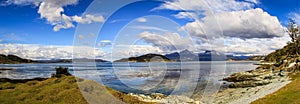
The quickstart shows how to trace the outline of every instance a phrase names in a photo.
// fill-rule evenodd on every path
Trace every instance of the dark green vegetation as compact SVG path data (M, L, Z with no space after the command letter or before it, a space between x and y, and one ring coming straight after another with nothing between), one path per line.
M270 62L274 62L276 67L281 68L283 68L287 66L286 63L288 63L288 64L293 62L298 63L300 60L300 28L293 19L290 19L287 32L291 38L291 42L288 42L286 46L284 48L277 50L274 52L270 54L265 57L265 61Z
M144 55L136 57L131 57L118 60L114 61L117 62L170 62L171 60L166 57L162 55L156 54L148 54Z
M275 51L265 57L265 61L268 62L272 62L275 64L273 65L264 65L260 67L271 68L273 67L276 70L281 70L285 69L291 71L299 71L299 68L296 64L296 67L294 67L288 68L291 63L299 63L300 61L300 55L297 53L300 53L300 48L297 48L300 41L300 40L297 41L293 43L289 43L283 48Z
M24 59L14 55L6 55L0 54L0 64L11 64L26 63L34 63L35 61L27 59Z

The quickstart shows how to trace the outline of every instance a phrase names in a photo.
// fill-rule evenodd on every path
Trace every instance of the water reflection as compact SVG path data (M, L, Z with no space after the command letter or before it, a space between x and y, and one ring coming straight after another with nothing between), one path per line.
M97 81L114 89L124 92L129 92L149 94L155 92L167 94L176 93L180 93L193 89L189 87L193 84L197 84L197 89L203 88L210 81L220 83L220 79L233 73L243 71L254 69L256 66L252 64L257 62L220 62L212 64L211 62L201 62L199 63L128 63L97 63L96 67L92 65L87 64L83 65L78 65L74 66L71 64L60 63L56 64L4 64L0 65L1 68L11 68L14 70L2 70L0 74L0 78L23 79L27 79L39 77L50 77L55 71L55 67L61 66L64 67L68 67L73 75L80 77ZM173 92L175 88L177 92Z

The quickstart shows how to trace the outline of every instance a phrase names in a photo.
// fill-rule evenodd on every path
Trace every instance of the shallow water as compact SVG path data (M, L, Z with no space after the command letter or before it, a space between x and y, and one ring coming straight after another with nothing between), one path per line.
M220 83L220 79L233 73L238 72L250 70L255 68L254 61L230 62L220 61L218 62L190 62L180 63L176 62L162 63L157 62L149 63L126 63L122 62L118 63L79 63L75 64L69 63L38 64L1 64L0 67L3 68L11 68L14 70L6 70L1 71L0 78L23 79L27 79L39 77L47 78L48 77L55 73L55 67L61 66L64 67L68 67L73 75L84 78L94 80L112 88L123 92L130 93L128 92L148 94L155 92L167 94L187 92L194 89L198 85L207 83L208 79L215 83Z

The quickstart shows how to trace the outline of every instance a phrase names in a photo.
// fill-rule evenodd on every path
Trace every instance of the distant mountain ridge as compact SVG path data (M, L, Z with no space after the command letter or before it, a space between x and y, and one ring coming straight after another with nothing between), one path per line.
M222 53L216 51L206 50L205 52L201 53L194 53L188 50L184 50L179 52L175 52L168 54L163 55L157 54L147 54L135 57L123 58L124 59L115 60L114 62L153 62L159 62L163 61L168 62L180 62L199 61L225 61L229 60L234 61L234 60L238 61L243 60L260 60L264 58L261 56L240 56L226 55ZM153 58L156 57L160 59L160 60Z
M145 54L147 55L142 55L137 57L133 57L125 58L119 60L113 61L116 62L167 62L171 61L171 60L163 55L155 54Z
M165 57L169 58L171 60L179 62L180 61L197 61L198 59L198 58L197 54L195 54L188 50L184 50L180 52L169 53L171 54L166 54Z
M37 62L29 59L24 59L19 57L15 55L8 55L0 54L0 64L11 64L26 63L33 63Z
M176 62L183 61L181 62L190 61L226 61L227 59L226 60L226 55L218 52L216 51L212 51L208 50L203 53L199 53L197 54L192 52L188 50L184 50L180 52L176 52L164 55L166 56L166 57L174 61L178 61Z
M8 55L0 54L0 64L12 64L27 63L72 63L73 60L78 60L82 62L82 61L87 62L110 62L105 60L99 59L88 59L84 58L70 59L58 59L42 60L37 60L25 59L15 55Z
M78 58L76 59L58 59L44 60L35 60L39 63L72 63L73 61L74 60L82 62L110 62L102 59L92 59L82 58Z

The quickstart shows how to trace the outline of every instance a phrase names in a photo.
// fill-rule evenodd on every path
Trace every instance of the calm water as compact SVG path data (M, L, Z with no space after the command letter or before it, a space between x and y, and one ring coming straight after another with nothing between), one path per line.
M233 73L238 72L250 70L255 68L257 66L253 65L256 61L248 61L246 62L196 62L178 63L174 62L170 63L95 63L80 63L76 64L68 63L42 64L1 64L0 67L3 68L11 68L14 70L9 70L1 71L0 78L23 79L27 79L39 77L50 77L55 71L55 67L61 66L64 67L68 67L73 75L84 78L94 80L112 88L123 92L146 93L151 93L156 92L168 94L175 90L183 92L187 90L192 86L207 82L207 80L211 80L216 83L220 83L220 79Z

